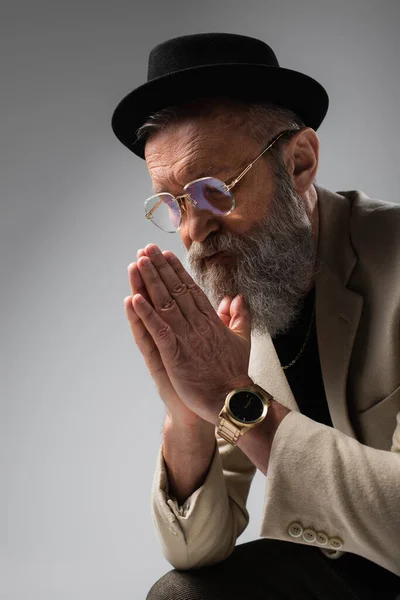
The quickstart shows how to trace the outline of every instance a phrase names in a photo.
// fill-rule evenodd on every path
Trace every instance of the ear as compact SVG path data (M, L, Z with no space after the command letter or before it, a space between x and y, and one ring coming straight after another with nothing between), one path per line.
M286 144L284 152L285 160L288 172L292 179L294 187L299 195L308 191L314 182L318 167L319 155L319 139L316 133L313 129L307 127L302 129L291 138L290 142Z

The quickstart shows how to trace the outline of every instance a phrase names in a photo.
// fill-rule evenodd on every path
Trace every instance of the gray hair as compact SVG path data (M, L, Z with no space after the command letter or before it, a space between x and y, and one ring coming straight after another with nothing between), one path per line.
M241 131L248 136L261 144L265 144L272 138L283 130L291 130L296 131L305 126L302 120L291 110L269 103L250 103L223 97L219 98L204 98L180 105L167 107L150 115L146 121L136 132L137 138L146 141L157 132L165 129L172 124L186 117L205 115L216 118L221 124L225 123ZM276 145L271 148L269 155L273 158L278 169L282 167L282 157L281 150Z
M214 99L200 99L186 104L167 107L149 116L146 122L136 132L138 139L148 140L151 135L184 117L206 115L218 117L220 122L230 122L234 125L241 125L245 129L249 136L260 142L264 142L266 138L274 136L283 128L297 130L304 126L303 121L291 110L268 103L247 103L237 100L225 98L218 98Z

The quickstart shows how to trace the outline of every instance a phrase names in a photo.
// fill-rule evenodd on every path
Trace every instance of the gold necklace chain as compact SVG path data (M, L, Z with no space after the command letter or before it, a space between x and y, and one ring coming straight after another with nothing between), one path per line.
M310 334L314 316L315 308L315 301L314 304L311 318L310 323L306 337L302 347L300 351L294 360L287 365L283 367L282 363L281 366L283 370L287 369L291 366L296 362L303 352L307 343Z

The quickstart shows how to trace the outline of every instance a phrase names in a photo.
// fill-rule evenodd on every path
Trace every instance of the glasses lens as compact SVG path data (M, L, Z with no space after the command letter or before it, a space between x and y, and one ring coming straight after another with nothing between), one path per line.
M189 193L191 197L196 203L197 208L208 210L215 214L226 215L231 211L234 205L234 198L232 193L226 190L225 184L221 181L215 178L207 177L198 180L185 186L185 192Z
M146 217L154 223L158 227L164 231L173 233L181 226L181 214L179 206L174 197L168 193L161 193L148 198L145 202L145 209Z

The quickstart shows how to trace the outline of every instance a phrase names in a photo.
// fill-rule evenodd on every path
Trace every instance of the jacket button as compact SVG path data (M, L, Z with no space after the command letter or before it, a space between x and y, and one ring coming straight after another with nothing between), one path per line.
M287 531L291 537L296 538L300 537L303 533L303 528L300 522L294 522L289 525L289 526Z
M303 532L302 537L306 542L311 543L315 542L317 536L315 530L310 528L306 528Z
M319 531L316 536L316 543L321 546L324 546L328 544L328 537L325 532Z
M329 539L329 547L335 550L340 550L343 546L343 542L340 538L336 537L334 537Z
M288 530L288 534L292 537L300 537L303 532L303 528L301 524L297 521L295 521L289 525Z

